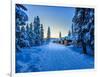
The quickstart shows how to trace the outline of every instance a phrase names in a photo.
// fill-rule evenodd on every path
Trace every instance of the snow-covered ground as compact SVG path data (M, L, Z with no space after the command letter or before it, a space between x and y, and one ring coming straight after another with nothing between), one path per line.
M17 52L16 55L16 72L31 72L46 71L62 70L82 69L91 68L95 67L94 66L94 58L92 56L86 55L83 54L78 52L79 51L81 50L77 48L77 52L76 50L76 47L72 47L74 48L73 50L71 46L66 46L54 43L50 43L47 45L38 46L36 47L37 46L34 47L21 49L23 50L21 52Z

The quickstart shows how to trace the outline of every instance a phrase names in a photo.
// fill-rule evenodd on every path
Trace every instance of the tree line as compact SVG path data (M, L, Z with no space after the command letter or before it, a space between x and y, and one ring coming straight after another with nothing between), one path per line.
M94 9L92 8L76 8L75 11L74 17L72 19L72 24L71 31L69 31L68 36L69 37L73 37L69 39L71 39L73 43L71 43L77 46L81 46L82 48L83 53L86 54L88 53L88 48L90 48L93 55L94 55ZM27 9L27 8L22 5L18 4L16 4L16 19L15 17L16 21L16 33L15 31L16 35L16 50L20 50L20 48L26 47L30 47L34 45L42 45L44 41L44 31L43 24L40 23L40 19L39 16L34 17L34 19L32 23L28 24L26 22L28 21L28 17L26 13ZM51 35L50 27L48 27L47 34L47 39L45 40L50 41ZM61 33L60 31L59 34L59 38L62 38ZM23 26L26 25L26 27Z

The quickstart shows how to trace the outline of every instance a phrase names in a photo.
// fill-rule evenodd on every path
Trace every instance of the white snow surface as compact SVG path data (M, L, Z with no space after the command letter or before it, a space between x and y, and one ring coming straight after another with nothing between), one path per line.
M16 60L17 72L32 72L47 71L51 71L66 70L82 69L91 68L95 67L94 66L94 60L93 56L85 55L81 53L79 53L80 49L77 48L73 46L66 46L54 43L49 43L48 45L36 46L34 46L30 48L25 48L21 49L21 52L17 52L16 55ZM77 49L77 51L75 50Z

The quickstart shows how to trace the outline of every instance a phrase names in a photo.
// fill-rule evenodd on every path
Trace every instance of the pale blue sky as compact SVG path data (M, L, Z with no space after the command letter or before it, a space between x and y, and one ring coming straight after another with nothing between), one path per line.
M73 15L74 17L75 8L71 7L73 8L69 7L63 7L49 6L42 6L38 5L40 6L36 5L23 5L28 9L27 12L29 18L29 22L33 22L34 21L34 17L37 16L41 17L40 18L41 25L42 23L44 26L44 35L46 38L48 25L51 29L51 37L57 37L55 38L59 37L59 32L61 32L63 37L66 36L69 30L70 28L71 30L72 21Z

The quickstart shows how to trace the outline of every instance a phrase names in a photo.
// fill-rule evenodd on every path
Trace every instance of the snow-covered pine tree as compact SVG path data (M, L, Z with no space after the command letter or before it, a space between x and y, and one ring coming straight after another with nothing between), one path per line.
M73 34L73 25L72 23L71 30L72 36Z
M73 21L75 24L77 26L75 31L76 31L78 37L77 40L77 44L80 43L81 43L81 45L83 49L83 53L86 54L87 52L86 48L86 44L83 40L83 38L84 34L82 30L82 26L86 25L85 24L84 20L85 22L85 8L76 8L76 12L74 17L73 20Z
M40 45L41 43L41 33L40 24L40 20L39 16L38 16L34 18L34 35L35 33L34 41L35 45Z
M90 8L76 8L75 16L73 17L73 21L72 19L74 25L73 26L74 39L76 37L77 44L80 43L82 47L84 55L85 54L87 53L87 45L90 46L91 46L91 47L94 52L94 48L93 50L94 46L94 44L91 45L93 46L89 45L91 42L90 40L92 40L93 44L94 42L94 9Z
M26 21L28 21L28 17L26 13L24 12L27 11L27 8L20 4L16 4L16 5L15 9L16 8L15 14L16 13L15 19L16 23L16 51L20 51L21 46L20 44L21 40L20 42L21 33L20 26L22 26L26 24Z
M27 24L26 27L26 32L29 33L30 29L29 24Z
M24 30L25 32L24 27L23 25L21 28L19 41L20 48L21 48L25 47L24 42L23 44L24 36Z
M41 24L41 45L43 43L44 39L44 33L43 24Z
M30 31L33 31L33 25L34 24L30 23Z
M34 45L34 41L35 35L33 29L33 25L34 24L30 23L30 27L28 28L29 30L28 36L29 40L30 46L33 46Z
M49 42L51 37L50 35L51 35L50 27L48 27L47 34L47 42Z
M70 30L69 29L68 35L70 38L71 34Z
M31 46L30 41L30 27L28 23L26 26L26 31L27 39L29 43L29 48Z
M85 33L85 38L84 38L86 41L87 46L90 47L92 52L91 52L93 56L94 54L94 8L93 10L92 8L88 10L88 17L89 21L87 25L87 30L88 30L86 34Z
M91 25L89 32L90 32L90 39L91 37L90 41L90 45L92 50L94 51L94 9L91 9L90 18L89 25Z
M25 32L25 27L24 24L21 28L21 32Z

